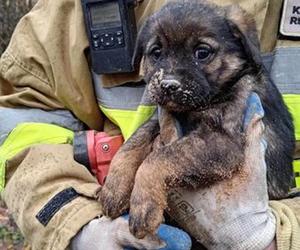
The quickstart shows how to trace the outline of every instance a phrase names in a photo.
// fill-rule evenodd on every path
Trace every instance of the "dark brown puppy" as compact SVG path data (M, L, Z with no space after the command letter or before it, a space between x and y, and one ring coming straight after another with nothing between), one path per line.
M294 147L294 132L291 118L276 87L269 80L265 73L260 56L258 39L253 19L238 7L222 8L193 1L179 3L170 3L157 13L148 19L142 28L138 38L135 59L135 63L141 65L151 98L176 118L184 129L184 136L177 140L168 137L174 135L173 126L164 122L160 130L156 121L150 121L135 133L114 158L109 175L100 195L105 214L114 218L118 216L130 206L130 229L139 239L149 233L153 234L162 220L163 212L167 205L168 188L176 187L199 188L230 177L243 165L245 141L242 127L247 98L254 91L260 96L265 112L264 123L266 127L265 136L268 146L266 157L268 169L268 185L270 198L274 199L283 197L287 194L292 177L292 158Z

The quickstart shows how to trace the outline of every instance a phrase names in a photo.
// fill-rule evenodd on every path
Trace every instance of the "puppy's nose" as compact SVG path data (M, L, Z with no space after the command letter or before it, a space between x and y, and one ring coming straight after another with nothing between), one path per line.
M170 92L173 92L177 90L180 86L180 82L176 80L162 80L161 82L161 86L163 90Z

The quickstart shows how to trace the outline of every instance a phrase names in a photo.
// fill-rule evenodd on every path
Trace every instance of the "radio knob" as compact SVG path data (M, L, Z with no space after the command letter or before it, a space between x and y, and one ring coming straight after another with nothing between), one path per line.
M93 44L94 48L99 48L99 44L98 41L93 41Z
M92 35L92 38L95 40L99 38L99 35L95 33L95 34Z
M117 37L118 44L121 45L123 44L123 37Z

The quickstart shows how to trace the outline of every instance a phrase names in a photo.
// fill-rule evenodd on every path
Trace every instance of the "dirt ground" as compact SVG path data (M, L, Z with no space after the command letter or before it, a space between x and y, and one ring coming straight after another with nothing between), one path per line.
M13 220L9 215L7 210L0 200L0 250L29 250L29 248L24 241L23 237L18 228L15 224Z

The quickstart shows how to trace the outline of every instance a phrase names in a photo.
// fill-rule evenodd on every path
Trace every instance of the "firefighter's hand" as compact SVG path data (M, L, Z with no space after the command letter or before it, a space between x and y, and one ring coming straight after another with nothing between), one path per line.
M179 224L188 232L209 249L260 250L267 248L275 237L276 223L275 218L268 205L268 197L266 176L265 151L266 146L263 139L264 126L262 120L263 113L254 106L245 117L246 129L245 127L246 138L245 163L239 172L235 174L233 178L215 184L203 190L198 190L195 192L191 192L183 190L178 190L171 195L169 204L172 212L172 217L177 218ZM185 208L185 215L182 215L183 208Z
M114 220L108 218L103 216L103 217L93 220L82 229L74 238L71 243L71 249L76 250L122 250L126 247L131 247L137 249L158 249L164 247L166 244L155 237L146 237L140 240L134 237L129 231L128 220L123 217L120 217Z
M227 180L216 185L201 198L202 200L203 211L210 212L210 216L208 220L203 220L203 239L209 248L218 249L213 246L227 246L224 248L237 250L241 249L264 249L269 246L275 236L276 225L275 218L268 205L268 198L266 176L266 166L264 156L265 147L260 138L263 130L263 123L256 116L250 123L247 133L247 146L245 154L245 164L240 172L230 180Z

